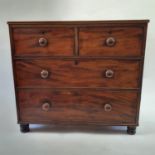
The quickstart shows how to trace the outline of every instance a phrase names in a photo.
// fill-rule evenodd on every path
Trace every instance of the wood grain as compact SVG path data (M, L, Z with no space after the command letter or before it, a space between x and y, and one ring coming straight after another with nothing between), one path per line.
M29 123L42 123L68 125L101 125L121 125L128 126L128 133L135 133L136 126L138 126L141 93L143 68L145 52L147 28L148 20L123 20L121 21L40 21L36 22L32 21L14 22L8 22L9 26L13 71L14 79L18 121L25 132L29 131ZM108 37L112 37L116 39L116 44L111 47L107 47L106 40ZM38 41L42 37L47 39L48 43L46 47L40 47ZM114 76L111 78L105 78L105 72L108 68L114 71ZM49 77L46 79L41 78L40 72L44 69L49 71ZM106 104L112 106L112 110L108 112L104 109ZM51 105L49 110L45 111L49 106L48 104L41 105L45 102L49 102Z
M15 28L13 31L13 37L15 45L15 55L18 56L31 56L35 55L40 56L69 56L73 55L74 47L74 29L70 28L45 28L47 29L41 28ZM39 39L41 38L46 38L48 42L47 46L43 47L42 48L39 44Z
M80 55L83 56L141 56L142 54L142 49L143 33L143 29L140 27L112 27L108 26L110 27L94 27L84 28L80 28L79 33L79 47ZM106 39L109 37L114 37L116 40L116 44L112 47L108 47L106 44Z
M75 62L70 60L63 61L59 60L49 60L45 59L47 60L19 60L15 62L16 70L16 75L17 87L28 88L40 88L67 87L96 87L115 88L113 89L122 88L137 88L139 87L138 83L139 75L139 61L133 61L107 60L101 61L103 60L97 60L91 61L87 60L79 61L77 66L73 63ZM50 76L46 79L42 79L40 75L40 74L42 70L48 70ZM105 77L105 73L107 69L110 69L114 71L114 76L111 78L107 78Z
M93 122L97 123L106 124L117 123L115 124L135 123L136 114L137 106L136 101L137 103L137 93L133 92L112 92L92 90L79 90L81 91L75 90L57 90L36 89L22 90L18 90L19 101L20 119L22 122L43 123L67 122L76 123L80 122L81 123L89 123ZM42 111L42 105L44 102L48 102L52 105L49 111ZM104 105L109 103L112 107L112 111L106 112L104 109Z

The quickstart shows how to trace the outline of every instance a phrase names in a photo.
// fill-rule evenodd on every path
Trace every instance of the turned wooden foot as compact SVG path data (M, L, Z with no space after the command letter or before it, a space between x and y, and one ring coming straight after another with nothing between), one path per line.
M23 133L29 132L30 131L29 126L29 124L20 124L20 131Z
M128 126L127 129L127 133L131 135L135 135L136 133L136 127L134 126Z

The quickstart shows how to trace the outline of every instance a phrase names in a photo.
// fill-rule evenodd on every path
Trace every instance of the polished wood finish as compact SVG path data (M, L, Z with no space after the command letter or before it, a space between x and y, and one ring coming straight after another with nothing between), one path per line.
M70 28L26 28L15 28L13 31L13 38L15 41L15 55L18 56L32 56L36 55L41 56L68 56L72 55L74 48L74 29Z
M141 56L142 49L143 33L143 28L139 27L112 27L108 26L110 27L99 27L81 28L79 31L79 42L80 54L84 56L90 55L93 56Z
M20 104L19 106L20 112L20 118L22 122L37 123L52 123L71 122L74 124L81 122L82 124L97 123L107 124L111 125L111 123L118 124L127 124L136 123L135 119L137 107L136 100L137 102L138 93L134 92L119 92L115 91L111 92L98 90L80 90L80 91L76 89L72 90L48 90L40 89L42 90L35 89L31 89L27 90L23 89L18 91L19 100ZM49 110L43 110L42 105L47 102L50 106ZM106 103L111 105L111 111L108 111L105 107Z
M140 104L142 83L142 79L146 40L147 26L148 20L132 20L130 21L95 21L49 22L8 22L9 26L11 46L16 99L18 121L22 132L29 132L29 123L38 123L68 125L76 125L80 126L87 125L95 126L100 125L116 125L127 126L127 134L135 134L138 125Z
M79 60L78 65L75 65L74 61L70 61L54 60L53 61L49 60L20 60L16 61L15 62L15 73L17 76L16 81L17 85L16 86L20 88L33 88L42 87L46 88L61 87L94 87L117 88L139 88L140 86L138 82L139 78L140 68L140 62L138 61L133 61L104 60L106 61L99 60L89 61L91 60L80 61ZM41 70L46 70L49 72L49 76L46 78L42 78L40 74ZM114 73L113 77L109 78L106 76L107 70L108 69L112 69Z

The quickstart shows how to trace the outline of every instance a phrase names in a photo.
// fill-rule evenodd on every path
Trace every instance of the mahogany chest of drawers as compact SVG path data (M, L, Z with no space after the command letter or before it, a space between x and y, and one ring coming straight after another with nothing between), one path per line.
M9 26L11 44L13 69L18 121L22 132L29 132L29 124L52 124L69 125L112 126L127 126L127 132L130 134L135 134L138 124L142 83L142 78L144 58L146 37L148 20L138 20L134 21L90 21L58 22L8 22Z

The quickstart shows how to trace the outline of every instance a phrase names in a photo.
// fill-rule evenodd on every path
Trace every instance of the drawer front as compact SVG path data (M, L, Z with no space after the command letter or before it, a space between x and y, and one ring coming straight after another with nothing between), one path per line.
M137 106L137 92L109 92L98 90L85 90L83 89L79 91L77 90L66 90L58 91L43 89L38 90L34 89L33 90L27 89L22 89L17 91L20 117L20 122L39 123L57 123L61 122L72 123L85 123L83 124L91 123L95 123L112 124L120 124L135 123L136 118Z
M85 56L141 56L143 40L143 29L138 27L92 27L88 28L80 28L79 33L79 45L80 55Z
M59 60L45 59L43 60L19 60L15 61L15 69L16 83L18 87L23 87L32 88L30 87L38 88L43 87L47 88L62 87L93 87L118 88L139 88L140 61L112 60L79 60L78 65L75 64L74 60Z
M13 32L13 36L15 49L15 55L20 56L69 56L73 55L74 45L74 29L70 28L14 28Z

